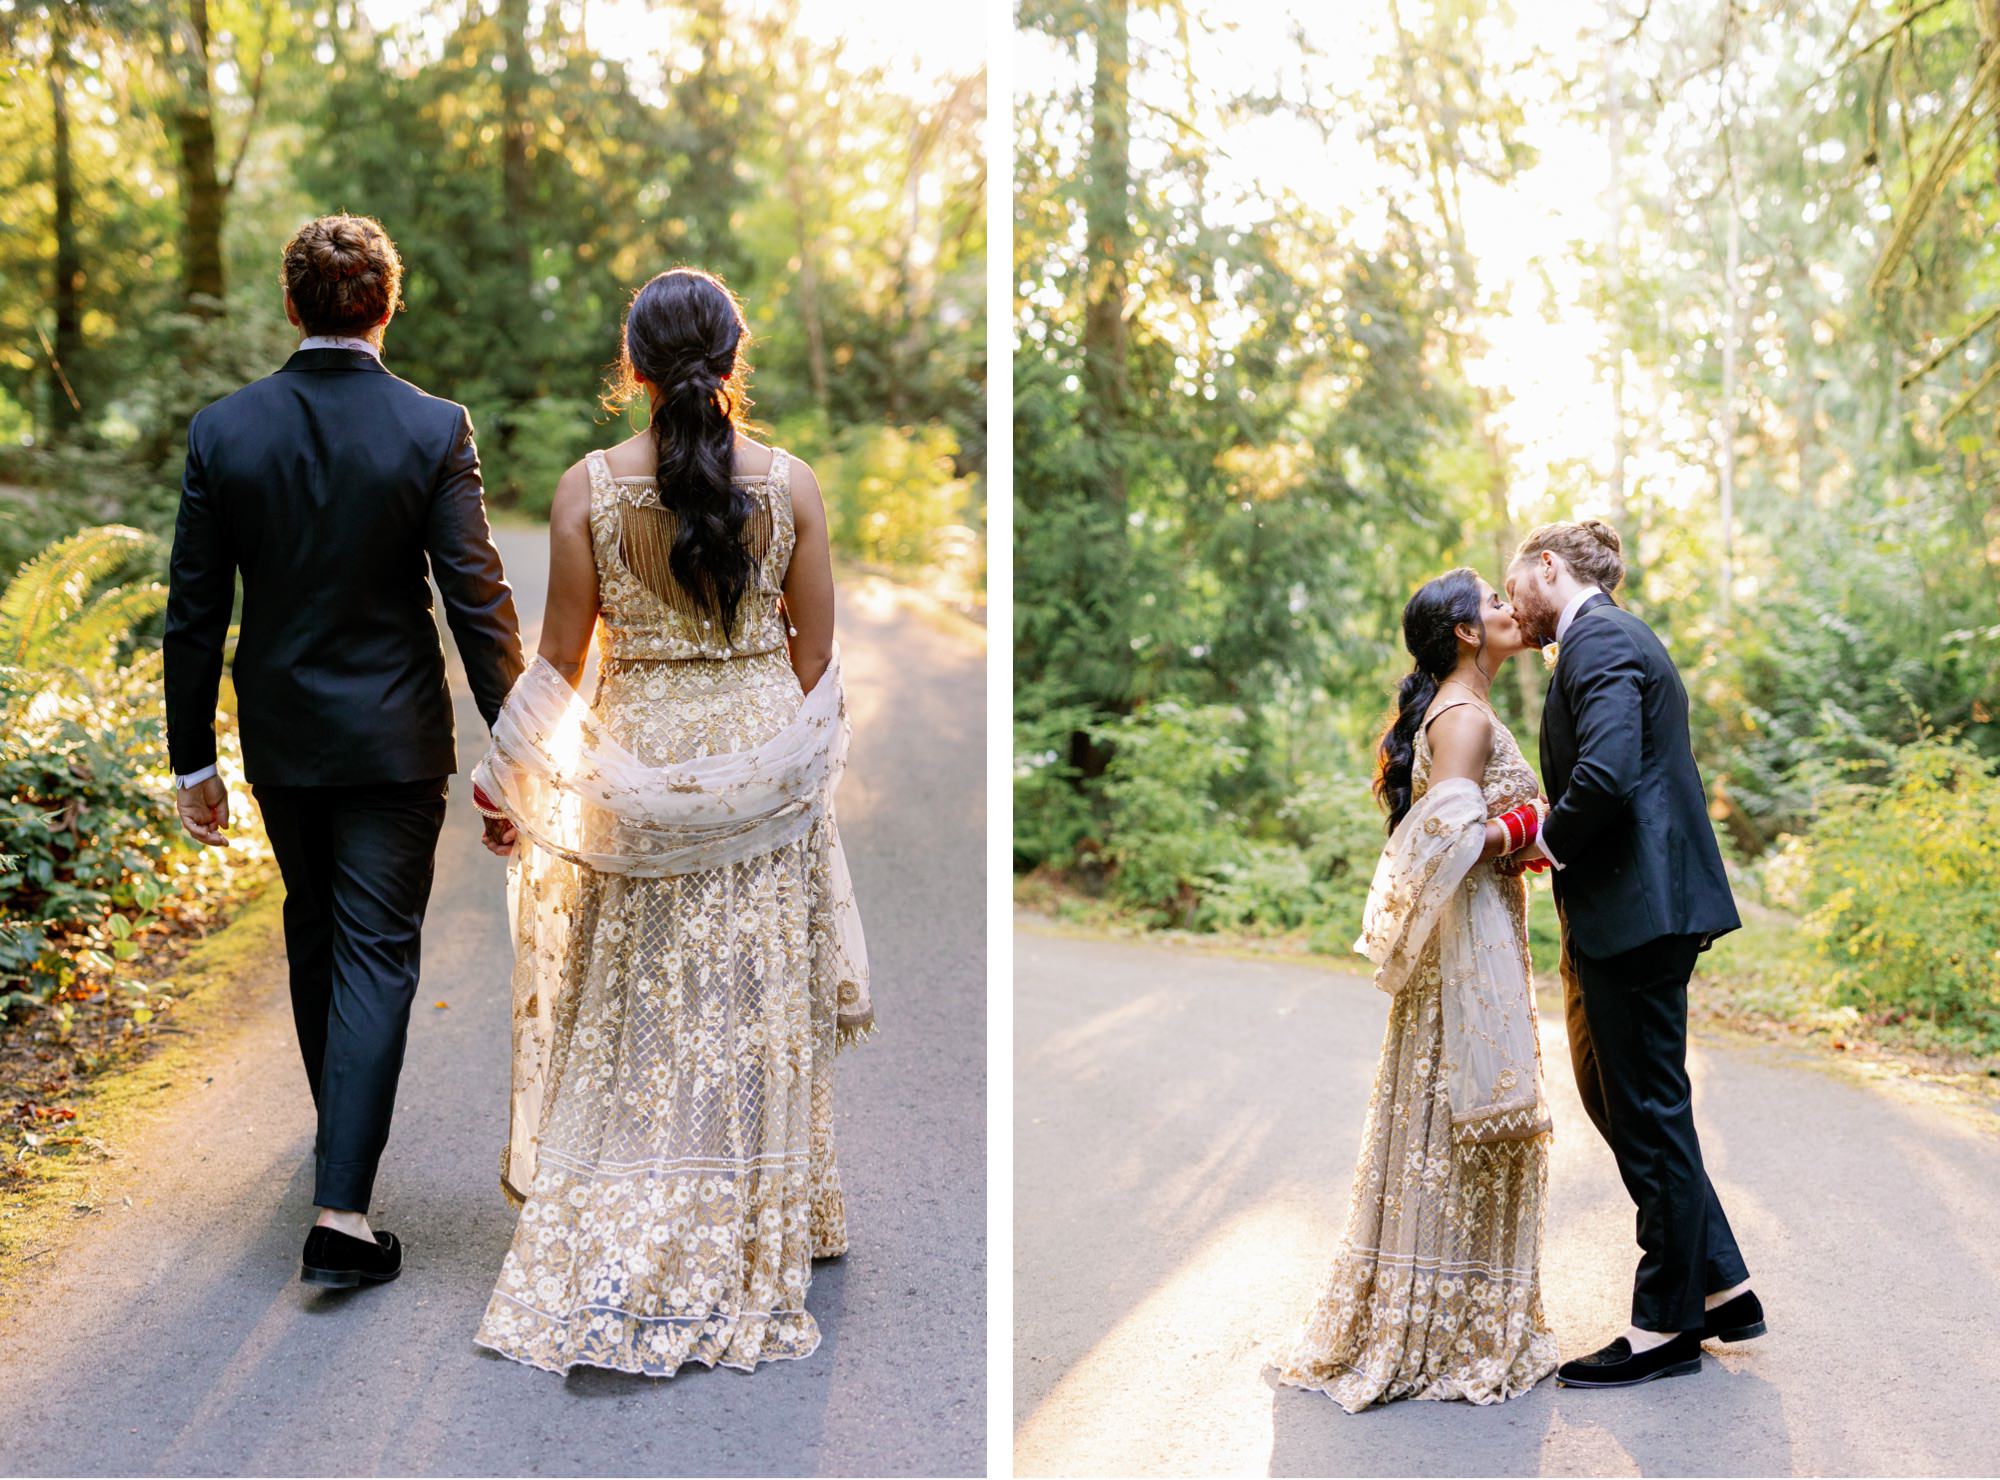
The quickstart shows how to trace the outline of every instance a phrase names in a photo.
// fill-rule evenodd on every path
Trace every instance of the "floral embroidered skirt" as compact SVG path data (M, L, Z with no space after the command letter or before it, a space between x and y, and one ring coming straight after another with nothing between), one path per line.
M1539 1266L1548 1160L1548 1138L1463 1147L1454 1144L1442 1065L1443 1021L1437 972L1420 970L1411 985L1394 999L1368 1112L1344 1236L1330 1278L1279 1378L1290 1385L1322 1390L1349 1412L1405 1397L1493 1403L1524 1393L1555 1369L1558 1350L1541 1305Z
M532 1184L476 1341L509 1357L560 1373L579 1363L666 1377L686 1362L754 1369L760 1362L809 1356L820 1337L806 1303L813 1259L844 1253L847 1233L830 1123L840 969L830 931L826 833L822 828L774 852L717 870L658 879L580 871ZM782 652L726 661L607 662L594 707L621 742L654 764L752 747L781 729L800 705L800 688Z

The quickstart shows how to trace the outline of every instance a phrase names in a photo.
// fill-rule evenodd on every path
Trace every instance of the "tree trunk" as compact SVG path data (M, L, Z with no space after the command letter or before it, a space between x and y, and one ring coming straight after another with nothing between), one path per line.
M518 303L532 302L533 274L529 226L532 208L529 157L531 130L528 105L532 74L528 32L529 0L501 0L498 19L503 32L505 67L501 75L502 200L507 258ZM523 399L533 393L531 362L517 344L502 378L510 399ZM502 441L507 439L507 429L502 427Z
M815 405L824 416L829 410L830 382L813 231L814 225L807 195L806 176L801 150L794 129L805 126L803 116L795 116L792 129L787 129L784 150L786 188L792 211L799 265L795 286L798 308L807 343L809 382Z
M55 258L53 292L55 319L52 359L51 429L54 436L61 437L75 430L81 416L72 387L82 345L80 299L84 275L76 226L75 187L67 94L68 38L59 10L51 34L47 77L52 107Z
M1733 158L1730 162L1726 211L1725 301L1721 351L1721 405L1718 430L1719 444L1718 469L1720 518L1719 614L1725 625L1731 616L1733 577L1733 545L1735 512L1736 443L1738 430L1736 394L1739 317L1740 230Z
M1133 241L1132 221L1130 0L1100 0L1092 39L1095 51L1084 199L1086 227L1081 421L1087 435L1098 445L1091 490L1100 517L1089 526L1095 558L1082 564L1083 580L1093 588L1074 593L1085 611L1126 589L1131 550L1127 521L1128 487L1123 457L1130 393L1126 312ZM1110 761L1110 749L1095 743L1087 729L1078 729L1069 736L1068 762L1083 777L1101 776ZM1099 708L1114 713L1130 712L1131 698L1129 647L1117 644L1121 662L1105 675L1105 693L1095 696ZM1113 621L1121 614L1114 609L1103 614Z
M227 195L217 171L207 0L188 0L187 23L180 31L178 65L181 83L174 108L183 210L183 287L190 311L203 316L221 313L226 284L221 246Z
M1625 135L1614 35L1614 11L1607 5L1602 32L1602 54L1607 156L1605 263L1606 294L1612 308L1608 365L1611 399L1611 449L1607 492L1611 523L1619 531L1627 560L1623 589L1632 597L1638 592L1640 574L1638 568L1639 529L1628 526L1627 464L1629 448L1625 418L1625 341L1619 317L1624 309L1625 278L1622 251L1625 198L1623 162Z
M1125 476L1116 443L1123 430L1129 392L1128 342L1125 315L1131 242L1131 134L1129 0L1104 0L1095 34L1086 205L1087 264L1083 364L1087 404L1084 412L1101 438L1115 444L1102 462L1105 471L1098 493L1122 516L1126 498Z

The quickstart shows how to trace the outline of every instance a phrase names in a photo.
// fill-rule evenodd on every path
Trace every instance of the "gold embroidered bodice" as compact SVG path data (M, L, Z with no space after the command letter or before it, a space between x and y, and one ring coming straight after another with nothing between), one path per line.
M614 476L601 450L585 457L591 487L590 526L599 584L601 652L608 658L632 660L729 659L785 650L787 631L781 604L783 584L796 540L789 488L790 454L776 448L766 473L736 476L737 485L747 488L757 506L743 532L757 560L756 576L740 602L732 630L724 634L713 616L673 581L666 559L672 536L672 515L661 507L657 486L652 476Z
M1537 776L1525 759L1511 731L1493 710L1486 708L1492 724L1492 744L1480 783L1490 820L1536 798L1540 790ZM1449 698L1428 712L1415 740L1411 790L1412 802L1422 798L1428 790L1432 757L1428 738L1430 721L1447 708L1476 701Z

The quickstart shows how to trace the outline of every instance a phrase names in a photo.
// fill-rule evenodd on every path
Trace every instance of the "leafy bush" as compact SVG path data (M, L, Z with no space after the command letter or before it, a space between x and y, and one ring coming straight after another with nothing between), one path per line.
M196 895L230 866L220 854L200 854L191 862L171 807L157 647L134 648L133 632L163 609L166 589L150 579L117 580L137 568L156 567L162 553L155 538L128 526L80 530L27 563L0 594L0 1013L24 1001L44 1000L86 978L110 984L136 949L130 937L162 900L162 875L177 865Z
M1838 1000L1872 1013L1906 1013L1977 1036L2000 1049L2000 773L1964 742L1929 736L1897 751L1886 782L1829 787L1821 796L1815 824L1786 866L1807 913L1806 930L1833 973L1832 987Z
M1094 740L1112 751L1101 785L1110 841L1104 849L1114 896L1162 921L1190 924L1204 891L1220 879L1242 850L1241 823L1215 800L1215 784L1242 768L1247 752L1234 738L1243 723L1243 712L1227 705L1190 706L1167 698L1092 730Z
M1076 784L1079 773L1068 755L1072 735L1090 720L1091 712L1086 706L1048 707L1016 702L1013 753L1014 775L1014 820L1013 849L1016 868L1024 871L1047 865L1065 869L1076 861L1095 831L1091 797Z
M836 552L857 560L903 572L924 571L943 581L957 599L976 599L984 586L983 516L977 480L956 471L960 448L951 430L938 422L913 426L863 425L799 445L825 448L809 455L828 502L830 540Z

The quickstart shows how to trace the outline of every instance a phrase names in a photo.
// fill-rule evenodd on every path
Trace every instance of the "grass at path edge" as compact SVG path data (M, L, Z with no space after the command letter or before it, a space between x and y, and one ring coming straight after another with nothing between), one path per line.
M174 968L176 1004L152 1029L111 1053L65 1096L77 1117L64 1126L63 1144L24 1155L11 1137L5 1146L17 1172L0 1191L0 1305L8 1301L33 1264L56 1248L77 1221L90 1217L101 1207L99 1185L122 1158L121 1147L160 1111L160 1095L182 1081L216 1036L240 1021L246 1009L243 986L254 973L281 969L283 958L281 907L283 892L274 868L223 924L191 943Z

